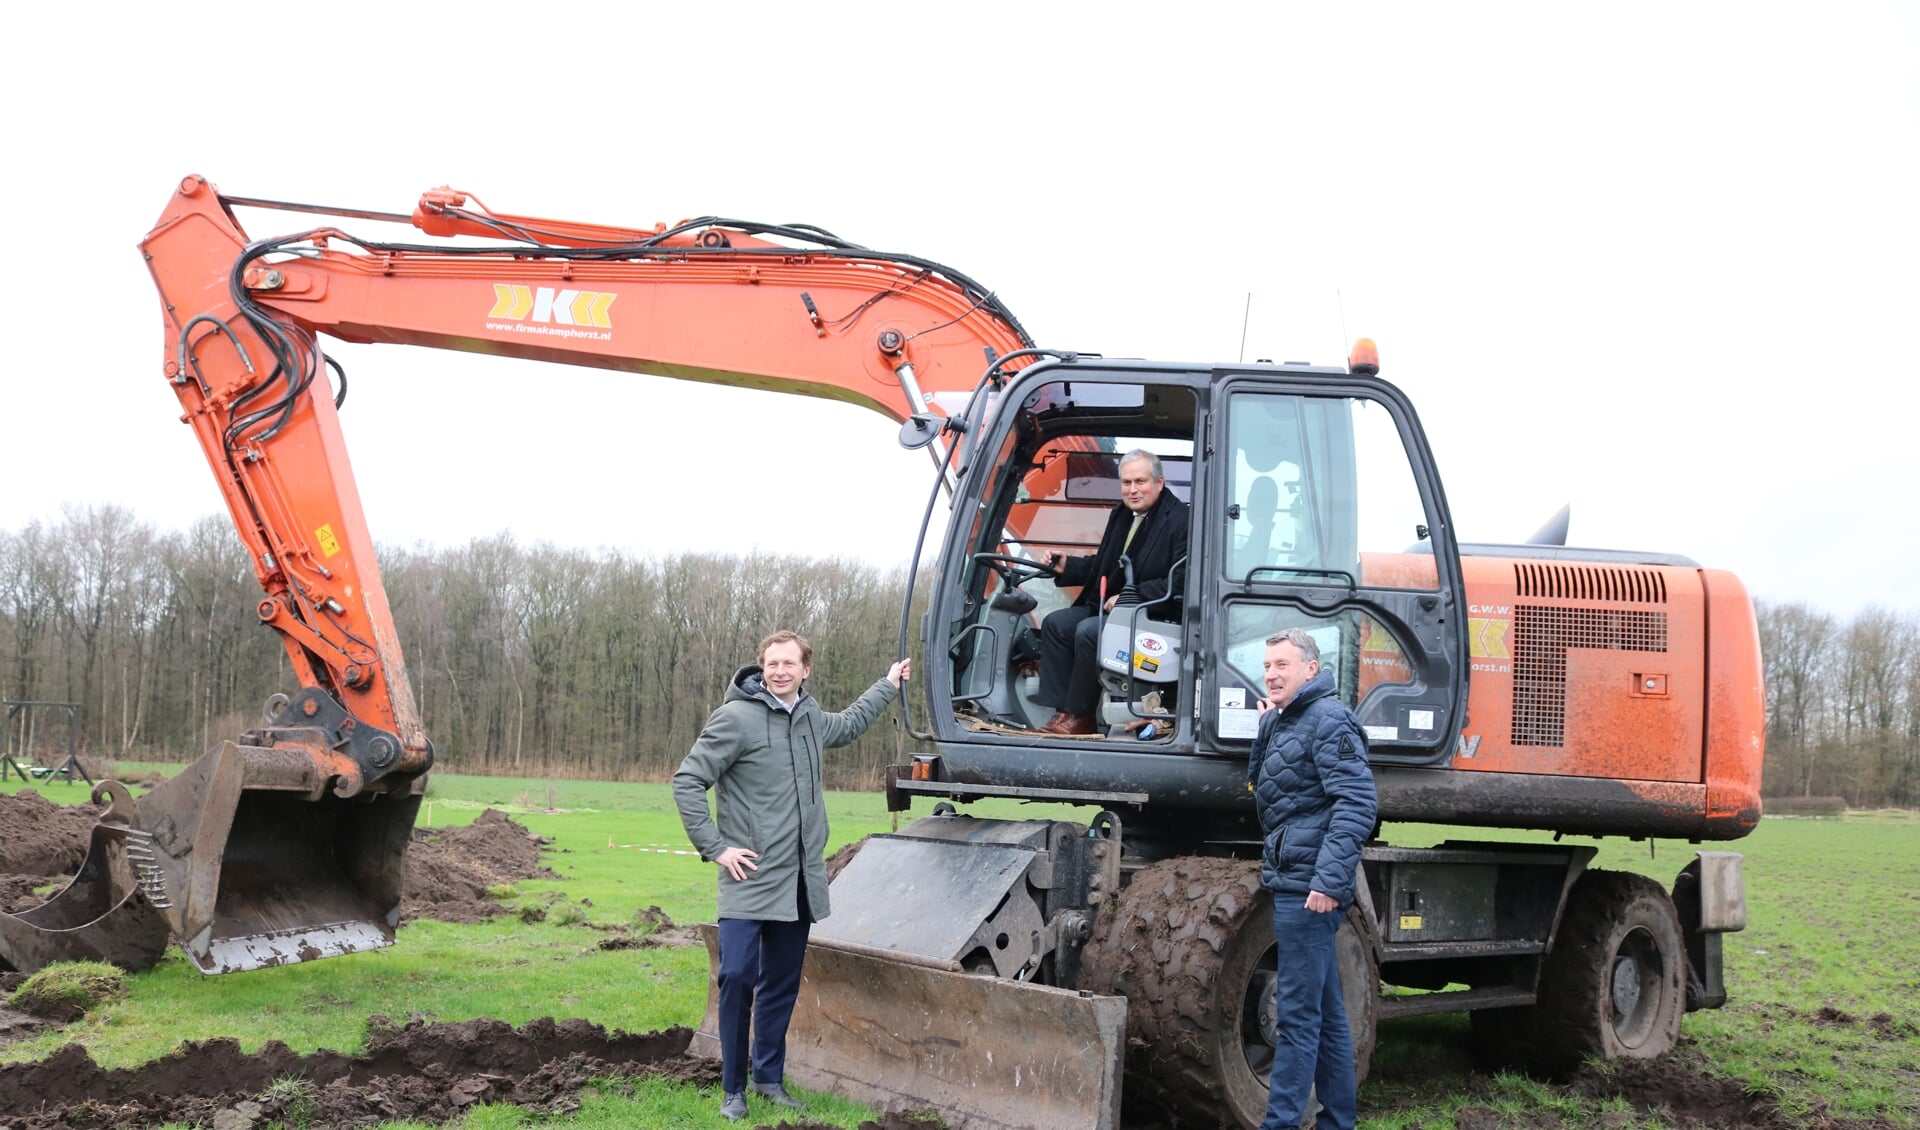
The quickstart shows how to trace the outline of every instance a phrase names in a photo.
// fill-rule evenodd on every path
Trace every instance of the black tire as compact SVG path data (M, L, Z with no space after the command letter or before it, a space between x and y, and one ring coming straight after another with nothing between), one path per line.
M1129 998L1126 1102L1153 1106L1194 1125L1256 1128L1266 1113L1272 1038L1259 1033L1258 997L1276 966L1270 895L1260 884L1258 862L1182 857L1143 867L1101 916L1083 958L1079 987ZM1378 981L1371 922L1353 908L1336 942L1359 1078L1364 1079L1375 1042Z
M1687 960L1677 913L1666 891L1654 880L1630 872L1588 871L1575 884L1553 946L1543 968L1538 1002L1531 1008L1491 1010L1473 1015L1474 1032L1483 1054L1495 1062L1519 1066L1551 1076L1565 1076L1588 1059L1651 1059L1665 1054L1676 1045L1685 1008Z

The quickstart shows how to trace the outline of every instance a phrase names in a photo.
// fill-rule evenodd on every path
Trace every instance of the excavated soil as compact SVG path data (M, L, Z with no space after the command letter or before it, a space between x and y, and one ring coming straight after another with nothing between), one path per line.
M33 894L33 889L57 882L77 872L86 855L91 830L105 808L89 803L73 806L57 805L31 788L12 795L0 795L0 911L17 912L43 903L46 897Z
M524 879L560 877L540 863L541 849L552 840L535 835L497 809L486 809L470 826L437 830L417 830L407 853L401 908L401 922L424 918L457 923L478 923L503 912L502 904L487 893L489 889Z
M590 1086L630 1091L630 1084L591 1082L657 1076L696 1085L718 1084L718 1064L685 1054L692 1033L683 1028L638 1035L608 1031L582 1020L535 1020L517 1029L499 1020L395 1026L383 1016L369 1020L368 1052L354 1057L324 1051L302 1056L275 1042L248 1056L230 1038L186 1043L162 1059L134 1069L102 1070L79 1044L70 1044L40 1063L0 1066L0 1117L11 1130L97 1130L174 1122L237 1130L279 1122L319 1128L371 1126L390 1119L448 1123L477 1103L511 1103L546 1115L576 1111ZM901 1115L862 1125L879 1130L907 1130L917 1124Z

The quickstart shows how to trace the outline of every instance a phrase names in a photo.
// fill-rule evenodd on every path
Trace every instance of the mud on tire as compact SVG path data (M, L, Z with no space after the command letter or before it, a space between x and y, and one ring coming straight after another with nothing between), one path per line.
M1185 857L1143 867L1101 915L1084 954L1079 988L1128 997L1126 1103L1152 1105L1194 1125L1255 1127L1264 1118L1267 1104L1267 1059L1272 1051L1258 1034L1252 991L1259 973L1275 968L1270 894L1260 885L1258 862ZM1343 988L1354 1040L1357 1075L1364 1080L1374 1045L1378 982L1370 921L1352 909L1337 943Z
M1588 871L1575 883L1554 946L1542 970L1538 1002L1532 1007L1474 1012L1471 1023L1482 1054L1495 1064L1517 1066L1551 1076L1565 1076L1587 1059L1652 1059L1675 1047L1685 1006L1687 959L1677 913L1666 891L1653 879L1627 872Z

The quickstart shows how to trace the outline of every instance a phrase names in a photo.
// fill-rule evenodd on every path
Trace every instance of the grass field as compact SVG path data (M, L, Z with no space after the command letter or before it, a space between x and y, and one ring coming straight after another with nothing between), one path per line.
M1920 1127L1920 817L1890 812L1830 820L1770 820L1735 848L1745 853L1751 926L1725 940L1729 1006L1687 1016L1680 1055L1751 1093L1771 1097L1788 1120L1806 1124ZM237 975L203 978L175 953L154 970L129 978L130 993L61 1032L0 1047L0 1062L43 1058L65 1040L80 1039L104 1066L130 1066L156 1057L180 1041L232 1035L249 1051L277 1039L300 1051L359 1048L368 1014L450 1021L490 1016L517 1024L540 1016L579 1017L628 1032L697 1025L704 1006L705 954L700 947L598 951L593 930L504 918L483 925L409 924L390 950ZM562 894L593 923L623 922L652 905L683 925L712 919L715 894L713 868L690 855L665 786L435 775L421 821L435 827L468 823L487 807L499 808L555 843L548 862L561 878L521 883L519 897ZM1464 1017L1437 1017L1383 1024L1373 1077L1362 1090L1362 1126L1384 1128L1520 1125L1643 1127L1670 1125L1660 1115L1515 1076L1473 1073ZM713 1091L650 1082L629 1095L603 1095L572 1116L538 1125L720 1127ZM1666 883L1691 858L1689 845L1605 840L1594 866L1642 871ZM834 847L891 825L878 794L829 794ZM809 1118L852 1128L870 1111L817 1094ZM536 1124L518 1108L490 1107L474 1111L462 1125L473 1128ZM1389 830L1395 843L1428 844L1459 830L1402 826ZM57 801L84 800L84 788L53 784L40 790ZM995 814L1036 814L1008 803Z

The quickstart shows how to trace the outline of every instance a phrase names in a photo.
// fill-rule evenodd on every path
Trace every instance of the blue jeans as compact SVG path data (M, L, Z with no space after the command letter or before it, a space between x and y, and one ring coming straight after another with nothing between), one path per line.
M750 1050L752 1082L778 1083L783 1081L787 1029L796 1002L811 923L802 885L799 921L789 922L720 918L718 923L720 952L718 1026L722 1057L722 1088L728 1095L745 1091Z
M1295 1130L1305 1118L1310 1095L1322 1104L1316 1125L1324 1130L1352 1130L1357 1121L1357 1088L1351 1036L1342 996L1335 945L1336 935L1345 917L1341 911L1318 913L1306 910L1302 894L1275 895L1273 912L1278 961L1276 1050L1270 1080L1269 1109L1261 1130Z

